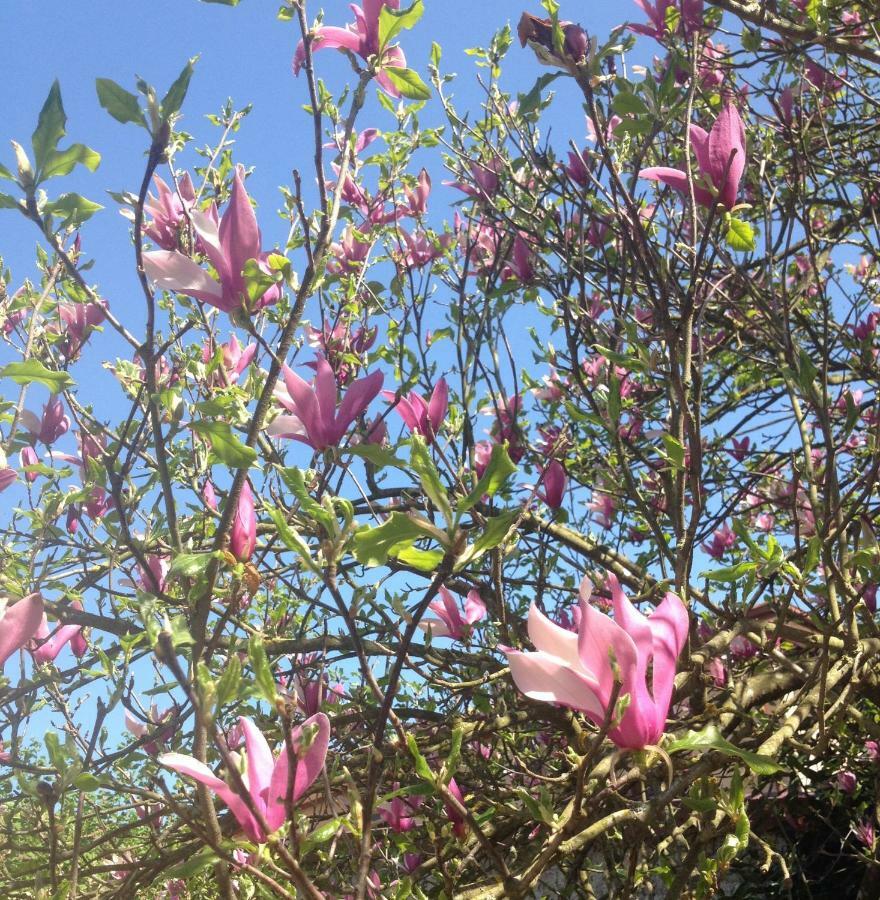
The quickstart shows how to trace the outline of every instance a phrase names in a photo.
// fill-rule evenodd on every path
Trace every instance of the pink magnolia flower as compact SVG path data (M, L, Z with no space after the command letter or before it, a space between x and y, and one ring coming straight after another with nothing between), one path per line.
M3 491L16 481L18 477L16 472L13 468L6 466L0 466L0 491Z
M39 459L33 447L29 445L21 450L19 456L19 463L22 468L39 465ZM29 483L33 483L39 476L39 472L28 472L24 474L26 479Z
M242 349L234 333L228 342L221 344L219 348L221 352L222 366L230 383L235 383L250 364L257 350L257 346L255 342ZM211 342L207 342L203 345L202 356L202 363L209 364L215 356L215 350Z
M751 441L748 436L740 440L734 437L732 440L733 446L732 450L729 451L734 458L739 462L742 462L747 456L750 449Z
M68 643L72 643L72 649L79 649L83 652L76 655L80 656L85 652L84 639L73 644L74 638L81 638L81 625L70 624L60 626L50 634L47 618L45 612L43 612L39 625L33 636L32 654L36 663L46 663L53 662L61 651ZM72 601L70 607L75 610L82 611L82 604L78 601Z
M236 790L214 774L208 766L193 757L178 753L165 753L157 759L159 763L203 784L224 801L248 838L258 843L265 843L269 835L279 829L287 821L287 803L296 804L323 770L329 742L330 724L326 715L318 713L293 730L291 736L294 758L290 758L286 741L276 760L265 737L251 720L243 717L239 721L245 735L246 755L246 770L242 778L253 806L262 816L267 832L260 824Z
M154 702L150 708L148 719L146 723L131 713L127 708L124 712L124 720L126 729L135 737L139 739L151 734L151 739L143 744L144 750L153 757L159 753L160 746L164 746L171 738L175 730L173 725L166 725L163 729L162 725L176 714L178 708L174 706L160 713L157 706Z
M711 207L718 201L729 210L735 206L746 162L746 141L744 125L735 105L727 101L709 133L693 123L689 126L692 145L697 159L699 175L694 184L694 195L700 206ZM652 167L639 171L639 177L655 181L660 181L687 197L689 193L686 171L665 167Z
M439 236L420 230L411 235L404 228L397 228L405 249L395 256L401 266L418 269L443 256L453 241L453 234L444 234Z
M476 589L469 591L465 601L463 618L460 612L456 601L449 590L444 587L439 588L440 599L430 603L428 608L439 618L426 618L419 621L419 627L434 639L441 637L449 637L455 640L466 640L470 633L471 626L485 617L487 613L486 606Z
M657 0L653 3L648 0L634 0L637 6L643 10L650 20L650 24L630 24L626 27L633 32L654 38L660 42L665 38L667 30L667 10L676 8L676 0ZM703 0L680 0L679 10L680 14L680 26L685 35L689 35L700 29L703 23Z
M517 280L525 284L532 282L535 277L534 256L528 242L519 232L514 238L510 255L501 272L502 280Z
M0 599L0 671L9 657L22 648L35 636L44 618L44 605L41 593L33 593L10 605L6 599Z
M332 243L330 249L334 259L328 266L328 270L334 274L341 275L358 272L368 257L372 244L369 240L361 240L353 227L349 223L342 232L341 241Z
M399 8L399 0L363 0L363 7L350 4L356 21L344 27L321 26L314 30L311 48L312 52L325 49L347 50L367 61L379 53L379 20L381 9L385 6L395 10ZM406 59L399 45L385 47L381 60L377 64L377 81L390 96L399 97L400 93L388 76L382 69L386 67L406 68ZM301 40L296 49L293 61L293 72L296 77L305 62L305 45Z
M593 514L592 518L594 522L601 527L607 529L611 527L616 510L616 504L614 499L610 494L594 489L591 500L587 503L587 507Z
M176 250L157 250L143 254L144 271L160 289L182 293L229 313L252 304L246 293L243 270L248 260L256 260L261 269L268 274L267 255L262 249L261 233L243 181L244 168L237 165L229 204L218 225L209 215L196 209L191 210L193 226L209 260L218 274L219 281L212 277L190 257ZM275 303L281 295L280 286L272 285L253 305L258 309Z
M229 548L233 555L241 562L247 562L253 554L256 544L256 518L253 494L247 480L242 485L238 501L238 506L234 517L230 534L230 543Z
M398 398L394 407L401 417L411 433L417 433L424 437L428 445L432 444L439 432L441 424L445 420L448 409L448 386L445 378L441 378L436 384L428 401L412 390L406 397ZM389 400L395 400L396 394L391 391L383 391L383 396Z
M846 770L838 773L836 779L836 783L839 790L846 794L854 794L858 786L858 780L856 775L850 771Z
M65 414L62 401L57 397L52 399L43 408L42 418L38 419L36 415L29 410L22 410L21 421L23 425L30 433L32 441L40 441L47 446L51 445L68 431L70 426L70 418Z
M552 509L558 509L562 504L567 484L567 478L565 469L559 461L554 459L543 469L541 487L536 494Z
M708 555L717 560L722 558L726 552L736 544L736 534L725 522L721 528L714 531L711 542L702 544L702 548Z
M309 384L285 365L282 370L284 385L278 385L274 392L276 400L288 411L289 415L280 415L268 426L268 433L274 437L286 437L301 441L318 451L338 446L350 426L367 408L380 391L384 378L383 373L377 371L353 382L349 385L341 402L337 406L339 395L336 378L330 365L324 357L318 357L315 365L316 373L313 386Z
M58 305L58 313L64 325L65 337L63 347L64 353L68 360L73 360L78 356L91 331L105 320L106 312L106 300L99 303L88 302L84 303L63 303Z
M596 725L604 722L613 694L616 677L621 679L621 695L629 695L629 705L608 734L620 748L637 749L657 743L663 733L672 694L677 658L687 638L689 621L687 609L677 595L668 592L662 603L647 617L637 610L625 596L616 577L609 572L605 580L611 592L615 616L613 620L590 605L592 586L587 578L582 582L580 599L581 621L577 636L553 623L532 603L528 619L529 636L538 650L532 653L505 648L514 682L525 695L536 700L561 704L583 711ZM646 678L649 665L652 669L652 686L649 691Z
M207 478L202 489L202 498L206 506L215 512L219 509L216 491L210 479Z
M499 174L503 167L503 163L499 156L487 163L473 161L468 164L469 172L473 182L472 184L466 181L444 182L444 185L457 188L469 196L476 198L491 198L496 192L500 184Z
M464 840L467 836L469 829L467 822L463 815L450 803L444 801L444 809L448 818L452 825L453 834L460 840ZM464 798L460 788L454 778L451 778L447 786L449 793L460 803L464 806Z
M405 833L416 827L417 823L414 814L423 801L421 797L416 795L407 797L395 796L390 802L379 807L377 811L379 815L388 826L396 833ZM394 791L399 790L400 784L395 782L393 787Z
M186 210L194 205L196 200L195 190L188 172L183 174L178 183L178 191L173 190L159 175L153 176L158 196L148 195L147 201L144 205L144 212L152 217L150 222L144 225L143 232L159 247L166 250L178 250L180 229L187 221Z

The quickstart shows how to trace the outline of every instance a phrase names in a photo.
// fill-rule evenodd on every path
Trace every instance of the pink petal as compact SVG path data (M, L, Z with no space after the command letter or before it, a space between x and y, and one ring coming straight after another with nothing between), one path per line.
M432 640L437 638L446 637L456 638L456 634L450 629L450 625L446 622L439 619L423 619L419 622L418 627L431 635Z
M686 173L679 170L666 167L654 167L640 170L639 177L656 181L660 181L687 197L689 196L688 182ZM709 191L695 184L694 189L694 195L697 202L704 206L709 207L714 203L714 198Z
M746 165L745 132L743 123L735 104L728 102L723 108L711 130L708 140L708 151L713 181L720 190L720 199L729 210L736 204L739 185ZM728 178L721 179L726 169Z
M337 416L337 426L341 436L353 421L365 411L374 398L378 395L384 380L383 372L377 371L357 380L348 387L339 408Z
M609 701L613 688L615 677L609 656L612 651L619 671L622 684L622 693L631 693L638 661L637 649L633 641L619 625L584 601L579 601L582 617L578 637L578 652L583 667L597 678L600 697L605 704Z
M230 270L231 281L237 289L245 263L251 259L258 259L262 251L260 230L243 181L243 166L236 167L229 204L222 217L219 228L220 244Z
M445 378L441 378L434 387L430 400L427 407L427 417L435 436L439 433L440 427L446 416L448 409L448 386Z
M558 657L542 652L523 652L511 649L506 651L512 677L519 690L527 696L537 701L557 703L584 711L601 721L604 714L602 703L586 678Z
M0 670L11 655L23 647L34 637L45 616L42 596L38 593L34 593L27 596L10 606L5 606L5 610L0 615Z
M226 804L249 838L258 842L265 842L265 837L245 803L227 784L220 779L203 763L192 757L179 753L173 752L160 755L157 760L160 764L172 769L180 774L190 777L203 784L220 797Z
M315 367L316 371L314 382L314 394L317 401L320 417L322 432L328 444L335 444L338 440L335 431L336 408L338 393L336 379L332 369L325 357L318 357Z
M143 267L146 274L160 289L182 293L222 309L229 311L223 301L223 291L221 286L190 258L176 251L157 250L143 254Z
M330 729L329 718L323 713L317 713L291 732L291 742L297 754L293 776L292 795L292 803L296 804L316 779L324 766L329 743ZM290 758L285 744L274 767L270 784L268 798L267 822L272 832L280 827L287 818L286 797L291 789L290 780ZM299 750L303 729L317 726L317 731L309 748L301 755Z
M312 53L326 49L345 49L362 56L362 36L346 28L331 26L323 26L315 30L314 39L311 46ZM305 61L305 51L304 44L300 40L295 52L293 62L293 69L294 75L298 75L301 68Z
M711 163L708 148L709 135L703 128L692 123L689 128L691 142L697 161L699 169L703 174L711 175Z
M298 417L294 415L282 415L275 418L266 429L268 434L273 437L293 438L308 442L308 437L302 423Z
M309 443L316 449L323 449L327 446L320 407L314 389L298 375L285 366L283 371L285 384L295 407L296 416L302 424L309 439Z
M681 599L673 593L668 592L663 601L653 612L648 620L652 632L653 652L652 693L657 710L658 726L662 730L665 724L674 685L677 660L688 637L690 622L688 611Z
M483 619L487 613L487 608L478 591L474 589L468 592L464 606L465 620L468 624L472 624Z
M267 810L268 789L271 781L275 762L270 748L263 734L249 718L239 717L239 724L245 738L247 761L246 782L255 805L265 817Z
M531 641L536 648L546 654L554 656L573 669L582 670L583 666L578 651L578 638L576 634L556 624L543 614L534 601L530 607L528 615L528 634ZM587 677L593 673L586 672Z

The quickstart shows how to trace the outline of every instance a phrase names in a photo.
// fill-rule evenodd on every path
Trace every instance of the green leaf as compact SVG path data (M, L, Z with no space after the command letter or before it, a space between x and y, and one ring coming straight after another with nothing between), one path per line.
M198 56L190 58L178 77L171 86L161 101L161 111L163 118L167 120L179 111L184 101Z
M219 710L230 701L238 698L241 680L242 668L240 660L237 653L229 653L226 665L220 678L216 683L216 708Z
M250 663L254 673L256 685L259 693L270 705L274 705L276 697L276 684L267 657L263 640L259 635L255 635L250 638L248 652Z
M416 739L413 735L408 733L406 737L408 749L413 758L417 774L424 780L432 784L435 782L435 775L424 756L420 752Z
M681 469L684 467L685 455L685 448L676 438L668 434L664 434L661 438L665 448L666 456L671 466L675 469Z
M395 548L411 545L415 540L425 535L411 517L401 512L392 512L386 521L377 527L364 526L358 530L353 539L355 558L366 566L377 566L386 564L389 555L394 555Z
M754 230L749 223L731 216L728 223L728 228L726 239L729 246L736 251L745 252L753 252L756 248L756 239Z
M309 570L319 575L321 570L313 560L309 546L303 538L288 524L282 511L274 507L265 507L265 508L276 527L279 536L286 547L299 555Z
M194 855L187 858L168 869L167 874L169 878L181 878L185 879L196 874L214 863L218 858L215 852L211 849L205 849ZM205 0L205 2L216 2L216 0Z
M62 103L59 83L57 79L53 82L46 100L40 112L37 127L33 134L32 139L36 169L41 170L56 148L61 138L65 135L66 117Z
M431 96L430 88L423 82L418 73L411 69L387 66L381 69L404 98L416 100L428 100Z
M138 97L111 80L99 77L96 81L96 88L100 105L116 120L124 124L132 122L146 128L146 121L140 107Z
M319 825L305 838L303 843L309 848L311 848L322 844L333 838L340 828L346 828L346 817L338 817L329 820Z
M509 477L518 471L517 467L512 461L508 453L506 444L495 444L492 449L491 457L483 474L472 491L457 506L458 512L463 513L470 509L486 495L493 496L502 487Z
M754 773L762 775L770 775L785 770L771 758L748 751L741 750L722 737L716 725L709 724L701 731L688 731L683 737L675 739L664 745L664 749L670 754L684 750L716 750L731 756L737 757L743 760Z
M443 516L448 525L452 523L452 511L447 492L440 479L439 473L432 460L426 444L421 435L414 433L410 440L411 450L410 461L413 469L419 477L424 493Z
M456 561L456 570L460 570L464 565L477 559L489 550L499 546L506 538L512 525L521 512L518 508L503 512L499 515L489 519L486 529L474 543L466 548L465 552L460 555Z
M756 562L744 561L729 567L725 567L701 573L699 577L707 579L711 581L726 582L731 582L736 581L745 575L755 571L759 565Z
M219 461L231 468L235 469L248 468L254 464L257 458L256 452L238 439L227 422L202 420L191 423L192 430L209 440L213 453Z
M337 532L337 522L333 515L311 497L305 484L304 474L299 468L282 468L281 474L284 481L299 502L302 512L305 516L318 522L330 536Z
M437 570L445 555L444 551L434 550L423 550L413 546L403 546L394 550L393 555L402 563L423 572L433 572Z
M101 780L91 773L83 772L74 779L73 784L76 788L84 792L93 792L97 790L101 787Z
M520 116L526 116L540 107L542 100L542 90L563 74L563 72L549 72L539 77L530 91L524 95L520 94L518 100L518 106L517 110Z
M423 16L424 8L422 0L415 0L410 7L398 11L388 6L381 6L379 20L379 47L384 49L403 29L412 29Z
M0 369L0 378L9 378L20 386L35 382L44 385L54 394L74 384L74 380L67 372L53 371L45 367L39 360L31 359L30 360L10 363Z
M645 115L649 112L648 108L643 100L635 94L628 91L621 91L614 96L611 106L614 112L620 116L635 115Z
M4 193L0 193L0 209L19 209L20 207L18 201L12 196Z
M395 455L393 451L382 447L376 444L365 443L345 448L346 452L366 460L377 468L395 467L403 470L408 470L408 463Z
M67 174L78 164L82 164L90 171L94 172L98 166L101 160L100 154L83 144L74 144L64 150L52 152L42 172L42 177L46 179Z
M101 204L91 201L76 193L64 193L57 200L46 203L43 209L47 213L62 220L62 226L79 225L89 219L94 213L103 208Z
M179 553L173 560L169 570L169 576L176 576L190 578L195 578L203 574L214 557L213 553Z
M15 177L11 171L6 167L0 163L0 177L6 180L15 181Z

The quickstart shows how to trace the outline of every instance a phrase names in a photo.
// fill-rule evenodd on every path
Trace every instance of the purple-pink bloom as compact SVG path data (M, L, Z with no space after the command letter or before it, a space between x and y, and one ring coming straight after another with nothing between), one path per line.
M247 562L253 554L256 544L256 518L253 494L247 480L242 485L238 501L238 505L231 528L229 549L240 562Z
M289 738L295 755L292 761L285 742L276 760L265 737L251 720L243 717L238 720L245 736L246 754L246 772L241 776L253 806L260 814L267 830L263 828L237 791L214 774L206 764L192 757L178 753L165 753L157 759L159 763L203 784L224 801L248 838L258 843L265 843L269 835L279 829L287 819L287 806L298 802L319 775L324 766L330 734L330 724L326 715L318 713L293 730Z
M187 209L195 205L196 198L195 191L189 173L184 173L177 185L178 191L173 190L159 175L153 176L158 196L149 195L144 205L144 212L152 217L150 223L143 226L144 233L157 245L166 250L174 250L178 248L180 231L187 219Z
M6 466L2 466L0 469L0 491L3 491L16 481L18 477L17 474L13 468Z
M65 338L63 346L64 354L69 361L77 357L92 330L104 321L106 314L106 300L98 303L91 302L81 303L63 303L58 305L58 314L64 324Z
M39 465L39 459L33 447L29 445L20 450L19 461L22 468ZM25 477L28 482L33 483L39 476L39 472L34 471L25 473Z
M471 626L486 617L487 609L478 591L473 589L468 592L464 607L464 617L460 612L456 601L449 590L441 586L439 589L440 599L430 603L428 609L435 613L438 618L423 618L419 623L420 628L430 634L432 638L447 637L457 640L466 640L470 633Z
M321 25L312 32L311 53L326 49L348 50L366 61L379 53L379 20L381 9L385 6L395 10L399 8L399 0L363 0L363 8L355 4L350 5L356 21L343 27ZM390 96L399 97L400 93L388 76L382 69L386 67L406 68L406 59L399 45L385 47L382 58L378 62L376 79L381 86ZM302 39L297 46L293 61L293 71L296 76L305 62L305 47Z
M552 509L558 509L562 504L567 484L567 478L565 470L561 463L554 459L544 468L541 483L541 487L537 492L539 497Z
M388 826L396 833L405 833L416 827L417 823L414 815L422 801L421 797L416 795L407 797L395 796L390 802L379 807L377 811L379 815ZM393 791L398 791L400 786L395 782Z
M0 672L10 656L25 646L36 634L44 618L44 605L41 593L33 593L10 605L6 599L0 599Z
M69 430L70 424L69 417L65 415L62 401L57 397L52 399L43 408L42 418L38 419L30 410L22 410L21 421L25 428L30 432L32 441L38 440L49 446L61 437Z
M736 543L736 534L725 522L721 528L714 531L711 542L702 544L702 548L708 555L717 560L721 559L727 551L731 549Z
M448 386L445 378L441 378L436 384L428 401L412 390L406 397L399 397L394 406L411 433L419 433L429 445L433 443L446 416L448 409ZM382 391L385 399L394 400L397 395L391 391Z
M242 307L252 307L247 294L243 270L248 261L255 260L261 269L268 275L267 254L262 249L261 233L243 181L244 168L237 165L229 204L218 224L206 213L193 208L190 214L193 226L209 261L217 272L219 282L188 256L176 250L157 250L143 254L144 271L159 288L184 294L230 313ZM282 293L277 284L270 287L253 305L257 309L276 303Z
M689 126L691 141L696 157L699 175L694 179L694 197L701 206L711 207L718 201L730 211L736 204L740 182L745 171L746 157L746 139L744 125L735 104L727 101L709 133L695 124ZM651 167L639 171L639 177L655 181L660 181L687 197L689 193L687 173L681 170L665 167Z
M33 636L33 647L32 651L34 659L37 663L46 663L53 662L64 647L80 634L82 626L73 624L63 625L50 634L48 623L45 612L43 612L37 629ZM82 611L82 604L78 601L72 601L70 605L71 609Z
M689 621L687 609L677 595L668 592L662 603L647 617L636 609L625 596L615 575L608 573L606 583L610 588L615 616L613 620L589 603L592 585L586 578L581 586L581 622L577 636L553 623L532 603L528 619L529 636L538 651L530 652L505 649L516 686L527 696L538 701L557 703L582 711L599 726L608 714L617 678L621 683L620 696L629 695L629 704L609 732L609 736L620 748L637 749L656 744L663 733L672 695L677 659L687 638ZM652 667L652 688L647 687L648 665Z
M257 350L257 346L254 342L243 349L238 341L234 333L228 342L219 346L222 356L222 365L229 383L234 383L250 364ZM202 361L208 365L214 358L215 352L212 342L206 342L203 347L202 354Z
M318 357L315 366L316 373L312 386L285 365L282 370L284 385L277 385L274 396L290 415L280 415L269 425L268 432L272 437L287 437L301 441L318 451L338 446L352 422L364 412L379 392L384 378L383 373L377 371L354 381L347 387L344 397L337 407L339 396L336 378L330 365L324 357Z

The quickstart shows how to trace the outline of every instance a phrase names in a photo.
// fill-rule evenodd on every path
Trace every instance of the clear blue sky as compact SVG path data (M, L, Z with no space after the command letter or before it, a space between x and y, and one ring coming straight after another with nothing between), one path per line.
M305 82L292 77L290 65L297 34L295 24L276 21L277 4L268 0L244 0L235 8L189 0L80 0L4 0L0 5L0 31L4 36L4 77L0 82L0 161L11 167L14 159L7 140L15 138L27 146L39 109L54 78L59 78L68 119L68 140L85 142L102 154L102 164L94 175L82 171L52 183L57 191L75 190L107 206L85 227L86 252L98 260L90 276L109 299L118 316L138 327L142 311L135 280L127 225L105 190L137 191L144 166L145 132L113 121L97 104L94 79L106 76L133 90L135 74L164 91L190 56L201 54L184 108L182 127L194 134L200 144L214 139L218 133L203 118L232 97L238 106L255 104L238 137L238 158L257 169L248 186L261 206L260 218L267 247L283 238L284 230L272 213L280 205L276 185L289 182L294 165L308 171L309 138L300 108L306 98ZM514 28L523 9L541 15L539 0L426 0L423 20L403 41L410 65L424 74L432 40L444 47L443 70L460 73L454 89L459 107L476 109L481 97L472 62L464 48L487 43L492 33L508 21ZM0 211L0 253L13 268L13 286L32 274L35 231L11 212ZM635 3L568 1L561 11L603 38L621 20L643 18ZM584 133L579 99L572 85L559 80L556 90L571 97L571 108L557 103L551 121L561 149L570 136L580 140ZM529 88L543 71L517 43L510 53L503 84L512 91ZM343 55L327 51L318 56L320 75L336 90L353 74ZM325 0L325 22L341 25L353 19L347 4L339 0ZM389 116L373 99L360 123L381 128L393 126ZM192 165L193 154L185 154L178 165ZM309 3L309 16L315 16L321 4Z

